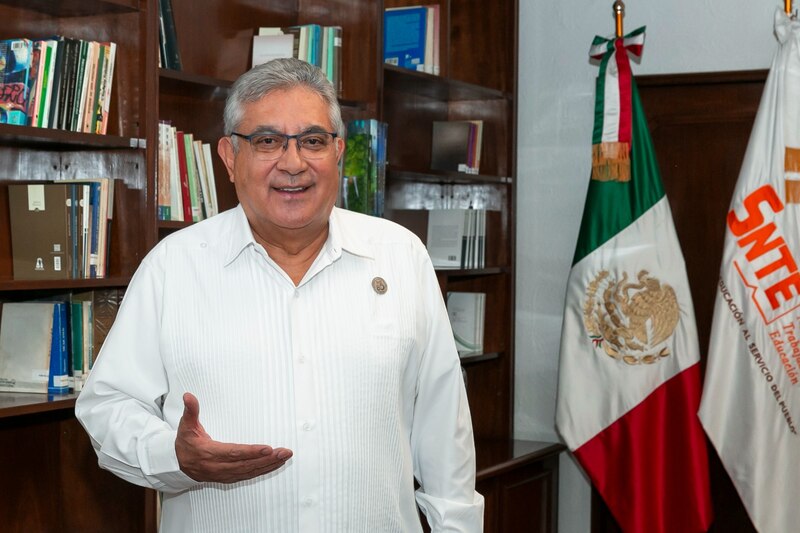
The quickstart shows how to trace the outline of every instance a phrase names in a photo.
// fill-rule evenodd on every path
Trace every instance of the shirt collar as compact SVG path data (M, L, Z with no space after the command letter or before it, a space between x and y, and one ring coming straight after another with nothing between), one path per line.
M327 250L333 257L338 258L343 250L354 255L366 258L373 259L374 255L365 241L354 231L355 226L346 214L342 214L341 208L334 207L329 218L329 235L323 250ZM227 266L237 258L245 248L256 243L253 233L241 204L233 210L229 232L228 248L224 258L224 265Z

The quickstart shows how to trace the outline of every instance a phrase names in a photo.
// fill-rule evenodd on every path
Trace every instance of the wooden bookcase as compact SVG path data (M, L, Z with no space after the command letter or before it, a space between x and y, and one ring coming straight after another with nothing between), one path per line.
M118 43L109 134L102 136L0 124L0 301L11 301L86 289L125 287L143 256L161 237L185 224L157 221L155 176L159 120L166 120L214 146L222 132L221 113L232 81L249 67L252 36L256 27L312 23L343 27L342 107L345 120L376 118L388 123L387 217L419 228L427 210L447 194L455 207L483 207L497 211L490 228L491 249L485 269L439 271L441 290L487 292L485 354L463 361L478 450L478 488L487 498L486 531L555 531L559 445L513 441L514 294L517 80L517 0L429 0L440 5L441 69L439 77L382 65L383 8L417 4L407 0L266 0L241 4L220 0L172 0L182 67L181 72L158 68L158 5L156 0L0 0L0 38L63 35L91 40L109 40ZM156 494L124 482L99 469L88 439L73 416L74 398L0 393L0 455L12 459L4 477L5 497L0 499L0 515L12 531L156 531ZM13 281L7 200L8 182L99 175L126 181L126 193L116 199L111 246L110 276L106 279L43 282ZM481 175L430 171L431 128L434 120L479 119L485 121ZM236 206L236 197L221 162L214 158L220 209ZM526 517L520 506L539 510Z

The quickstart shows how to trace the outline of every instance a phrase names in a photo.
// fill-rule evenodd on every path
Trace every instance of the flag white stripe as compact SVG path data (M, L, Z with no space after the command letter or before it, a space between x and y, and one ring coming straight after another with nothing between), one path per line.
M604 110L603 127L601 140L604 142L615 142L619 141L619 128L621 107L619 89L619 75L616 57L613 53L607 64L605 75Z
M671 211L666 196L662 198L632 224L574 266L569 279L563 330L572 336L562 338L557 425L570 449L577 449L641 402L660 385L697 362L699 358L693 308L685 273L685 266L672 221ZM663 284L670 285L675 291L680 308L680 321L667 345L672 354L653 364L629 365L606 355L602 348L595 347L583 323L583 307L587 297L587 287L601 270L608 270L614 279L621 280L623 272L628 272L628 282L635 283L638 272L645 270ZM609 398L613 403L592 401L593 398ZM584 333L576 337L575 332Z

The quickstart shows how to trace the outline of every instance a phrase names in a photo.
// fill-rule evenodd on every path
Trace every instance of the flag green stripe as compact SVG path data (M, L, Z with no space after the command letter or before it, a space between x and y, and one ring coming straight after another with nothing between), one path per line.
M632 223L663 197L664 193L657 161L641 104L635 80L631 80L633 131L631 157L631 179L628 183L590 181L574 258L573 265L598 248Z

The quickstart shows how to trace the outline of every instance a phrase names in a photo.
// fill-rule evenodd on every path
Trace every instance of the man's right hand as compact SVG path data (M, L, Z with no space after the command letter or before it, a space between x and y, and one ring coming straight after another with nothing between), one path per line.
M273 448L267 445L248 445L217 442L211 439L199 421L199 402L193 394L185 393L183 397L185 409L178 426L175 447L180 469L187 475L196 481L205 482L233 483L257 477L280 468L292 455L292 451L284 448Z

